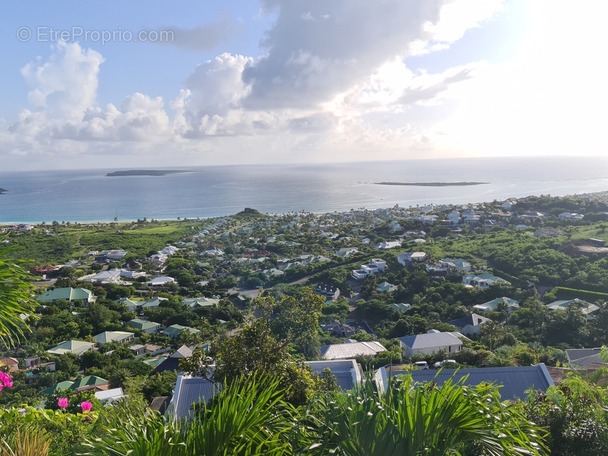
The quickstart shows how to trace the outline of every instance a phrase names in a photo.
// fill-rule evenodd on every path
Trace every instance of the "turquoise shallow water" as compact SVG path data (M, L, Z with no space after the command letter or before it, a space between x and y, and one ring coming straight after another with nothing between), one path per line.
M159 176L106 177L106 173L114 169L25 172L0 172L0 187L9 191L0 196L0 223L26 222L31 223L62 221L80 222L85 221L134 220L140 218L171 219L230 215L248 206L270 214L305 210L312 212L346 211L350 209L388 207L398 204L404 207L427 204L459 204L488 201L539 194L564 195L608 190L608 158L493 158L481 159L428 160L320 165L257 165L175 168L189 172ZM427 187L375 185L383 181L400 182L447 182L482 181L488 184L470 186Z

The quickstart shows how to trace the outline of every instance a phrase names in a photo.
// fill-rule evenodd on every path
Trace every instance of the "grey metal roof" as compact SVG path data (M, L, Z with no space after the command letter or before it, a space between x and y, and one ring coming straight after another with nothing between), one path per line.
M374 341L368 342L360 342L337 344L327 345L320 347L320 352L321 358L328 360L346 359L355 358L358 356L372 356L378 353L386 351L386 348L378 342Z
M313 361L305 362L312 370L316 374L320 375L325 369L329 369L336 379L336 382L342 390L351 390L361 382L361 374L358 366L356 360L352 359L348 359L346 360L335 360Z
M582 349L567 349L565 350L569 363L574 367L590 367L604 365L608 364L607 362L602 359L601 354L601 348L586 348Z
M199 403L206 402L218 394L221 389L221 385L215 383L207 379L200 377L189 377L179 376L177 382L174 396L172 400L173 404L173 414L176 420L191 417L192 406Z
M527 397L526 390L531 389L546 391L548 387L554 385L546 366L542 363L534 366L506 367L468 368L456 370L452 369L444 369L439 371L427 370L414 371L410 374L416 382L432 382L443 384L448 379L453 377L455 381L467 375L464 385L473 386L486 382L501 386L500 390L501 400L525 400Z
M488 318L474 313L473 314L456 319L448 322L450 324L458 328L462 328L468 325L477 326L487 322L492 321Z
M453 334L445 332L440 332L438 333L429 333L400 337L399 339L404 345L413 349L422 349L433 348L456 345L462 345L462 341Z

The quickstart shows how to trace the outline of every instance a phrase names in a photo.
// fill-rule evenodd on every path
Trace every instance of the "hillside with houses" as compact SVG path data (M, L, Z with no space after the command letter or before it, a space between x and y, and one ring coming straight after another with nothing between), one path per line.
M2 261L16 261L30 272L31 311L19 316L29 330L15 344L4 344L0 363L13 382L0 396L2 407L26 406L65 412L57 400L89 401L99 407L139 399L142 404L175 421L196 419L198 405L211 401L233 383L256 372L274 374L287 402L299 407L328 392L357 390L373 384L379 391L388 391L394 379L410 378L418 384L455 382L475 389L487 382L500 386L499 400L527 402L531 389L541 396L575 376L600 388L608 366L600 348L608 343L608 205L593 198L544 196L463 206L430 206L316 214L301 212L270 216L250 208L232 216L201 220L146 221L128 223L24 225L2 227Z

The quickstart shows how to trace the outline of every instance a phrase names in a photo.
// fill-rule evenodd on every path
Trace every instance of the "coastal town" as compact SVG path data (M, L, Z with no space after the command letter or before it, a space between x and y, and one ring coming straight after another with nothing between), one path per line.
M607 254L608 204L589 195L582 197L533 197L459 206L398 207L319 214L301 212L270 216L249 208L229 217L171 221L139 220L127 223L6 225L0 237L5 254L29 266L36 303L34 315L21 315L32 331L12 349L3 351L1 362L14 381L10 393L0 396L0 404L57 408L57 398L88 399L107 405L137 393L152 409L178 420L194 417L194 404L212 400L224 383L256 367L260 354L246 335L264 323L281 344L280 353L298 368L289 374L309 376L294 402L301 402L328 383L346 391L371 381L386 391L391 378L409 373L416 382L443 382L455 375L467 384L498 383L503 400L526 400L531 389L542 392L560 383L570 372L592 373L607 367L601 349L608 339L608 283ZM267 360L267 368L280 374L282 367Z

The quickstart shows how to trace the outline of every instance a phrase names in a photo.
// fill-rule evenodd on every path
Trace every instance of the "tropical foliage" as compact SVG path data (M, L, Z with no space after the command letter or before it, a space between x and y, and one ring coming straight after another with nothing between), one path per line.
M25 317L32 313L33 309L31 288L28 281L28 275L24 269L12 262L0 259L0 341L7 345L14 345L17 341L23 337L28 328L21 317Z
M527 420L520 405L501 405L497 388L489 385L472 388L449 382L442 386L416 384L409 378L392 383L384 395L369 385L361 390L347 393L329 393L320 396L306 407L295 408L286 401L286 392L278 380L263 375L240 379L227 388L191 422L175 422L157 415L134 418L126 416L104 435L89 442L91 454L136 455L330 455L355 456L480 454L499 455L541 455L544 450L542 429Z

